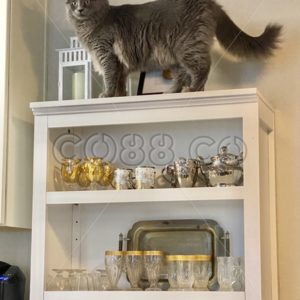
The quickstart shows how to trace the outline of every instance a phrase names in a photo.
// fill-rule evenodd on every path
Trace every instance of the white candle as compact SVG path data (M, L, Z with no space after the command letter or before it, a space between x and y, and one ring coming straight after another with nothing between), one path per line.
M72 99L84 99L85 97L85 76L84 72L77 72L72 75Z

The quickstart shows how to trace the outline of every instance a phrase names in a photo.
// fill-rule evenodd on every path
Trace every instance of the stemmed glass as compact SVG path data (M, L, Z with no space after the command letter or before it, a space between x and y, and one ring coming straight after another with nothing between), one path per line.
M131 286L130 290L134 291L138 291L143 289L139 288L138 284L142 275L143 269L143 251L126 251L125 254L125 263L127 275Z
M117 286L121 276L123 270L124 262L124 252L122 251L106 251L105 254L105 266L108 278L111 285L111 289L114 290L118 290Z
M161 251L144 251L143 256L144 254L144 264L147 277L150 284L150 287L145 290L148 291L158 291L162 290L158 287L158 283L160 275L161 268L163 261L163 252Z

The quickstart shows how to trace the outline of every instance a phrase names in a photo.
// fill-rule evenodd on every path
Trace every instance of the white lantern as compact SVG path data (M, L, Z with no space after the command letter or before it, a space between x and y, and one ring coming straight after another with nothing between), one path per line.
M58 49L59 55L59 74L58 89L59 93L58 97L60 101L67 99L87 99L91 98L92 74L92 66L91 59L89 55L81 46L79 42L77 37L70 37L70 48L64 49Z

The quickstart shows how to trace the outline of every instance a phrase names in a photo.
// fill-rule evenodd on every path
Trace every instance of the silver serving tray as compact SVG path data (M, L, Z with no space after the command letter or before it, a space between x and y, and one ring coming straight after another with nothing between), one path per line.
M209 289L213 290L217 290L217 281L216 256L225 256L224 234L223 230L216 221L208 219L203 219L197 220L194 219L190 220L168 220L142 221L135 223L129 231L127 235L128 240L127 245L127 250L159 250L163 251L167 254L179 255L198 254L206 254L212 256L212 276L209 283ZM166 282L167 278L167 271L166 266L164 266L160 278L161 283ZM142 284L144 287L147 280L143 275ZM165 283L163 287L167 288Z

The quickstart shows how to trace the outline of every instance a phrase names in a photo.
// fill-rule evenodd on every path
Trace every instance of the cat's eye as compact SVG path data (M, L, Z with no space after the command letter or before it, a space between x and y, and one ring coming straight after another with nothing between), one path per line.
M85 0L84 4L86 5L90 5L90 0Z
M73 5L71 6L76 6L77 4L76 0L75 2L74 0L71 4Z

